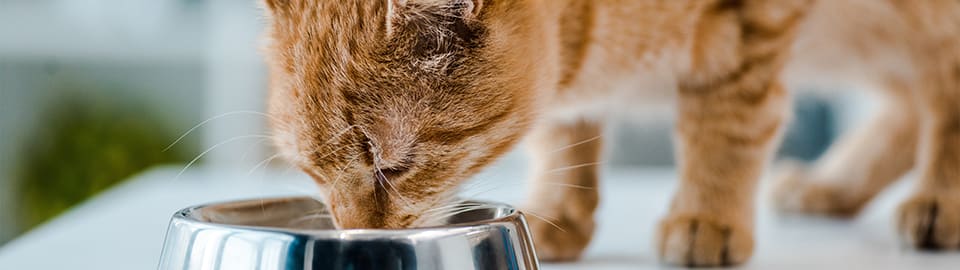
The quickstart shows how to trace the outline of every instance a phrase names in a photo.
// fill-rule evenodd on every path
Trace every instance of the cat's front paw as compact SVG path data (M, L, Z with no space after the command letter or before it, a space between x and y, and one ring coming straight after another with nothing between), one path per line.
M846 190L838 184L843 181L831 181L813 178L808 174L808 170L805 166L797 164L787 164L780 171L771 194L774 205L780 212L822 215L840 218L849 218L855 216L863 206L864 202L855 198L852 192Z
M670 216L661 221L658 242L658 247L660 259L667 264L690 267L709 267L739 265L749 259L752 254L754 245L752 229L735 222L725 222L698 216Z
M592 218L585 218L581 219L571 218L565 215L560 216L555 219L550 219L546 217L538 217L528 215L527 219L529 228L531 232L538 258L542 261L553 262L566 262L578 260L592 238L595 224Z
M960 249L960 196L953 194L948 195L929 192L922 192L915 195L900 205L897 218L897 229L902 242L915 248L925 250Z

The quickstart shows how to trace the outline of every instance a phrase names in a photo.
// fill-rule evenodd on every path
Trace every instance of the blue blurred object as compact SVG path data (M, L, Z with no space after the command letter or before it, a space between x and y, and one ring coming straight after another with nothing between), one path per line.
M794 105L794 117L789 125L781 147L777 156L806 161L811 161L816 159L824 153L828 148L837 135L836 120L836 114L831 106L821 98L814 96L807 96L801 95L796 98Z

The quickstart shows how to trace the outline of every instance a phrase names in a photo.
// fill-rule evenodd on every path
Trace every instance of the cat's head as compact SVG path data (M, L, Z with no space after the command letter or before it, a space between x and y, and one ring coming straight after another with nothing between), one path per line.
M431 221L427 214L449 200L460 183L507 150L520 139L535 117L540 88L548 73L540 61L546 52L534 45L543 37L528 1L470 0L265 0L269 25L266 55L270 76L270 113L276 142L282 154L316 180L339 226L343 228L403 228Z

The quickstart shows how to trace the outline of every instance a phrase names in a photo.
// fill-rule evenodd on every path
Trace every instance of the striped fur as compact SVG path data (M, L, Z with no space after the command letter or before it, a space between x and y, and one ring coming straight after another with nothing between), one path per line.
M839 143L822 162L785 173L776 202L784 210L826 214L852 215L880 190L912 167L920 169L922 180L915 196L901 207L898 222L902 239L918 247L960 248L960 102L960 2L947 0L913 1L877 0L515 0L264 0L269 20L266 54L270 75L270 107L278 148L286 158L314 177L341 228L401 228L434 223L461 183L526 137L533 151L533 188L526 210L554 219L552 223L531 218L531 227L542 260L576 260L591 240L599 195L596 190L601 153L603 124L608 116L647 104L676 103L676 141L681 182L668 214L661 222L656 244L661 259L670 264L694 266L736 265L745 262L753 253L753 212L757 181L768 162L788 117L789 85L852 74L881 88L891 101L875 121Z

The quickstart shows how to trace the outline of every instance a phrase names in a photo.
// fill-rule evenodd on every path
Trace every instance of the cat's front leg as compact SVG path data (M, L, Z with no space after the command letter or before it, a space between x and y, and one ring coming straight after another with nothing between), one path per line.
M768 88L749 95L738 95L734 89L718 89L705 92L684 92L681 96L677 128L681 181L668 214L661 222L657 246L662 260L670 264L690 266L710 266L733 265L745 262L753 252L754 202L756 183L771 153L771 149L779 135L785 112L786 94L775 83Z
M756 183L773 152L788 111L788 96L778 81L796 26L809 6L810 0L783 1L721 2L701 17L690 55L690 69L679 77L678 87L677 152L681 180L667 216L661 221L657 244L661 260L669 264L688 266L720 266L741 264L751 257L754 247L754 207Z
M533 156L534 174L531 185L532 193L524 209L528 214L528 220L539 259L546 261L569 261L578 259L592 238L595 224L594 213L597 207L599 198L597 187L602 127L601 123L584 120L572 121L547 121L536 128L529 140Z

